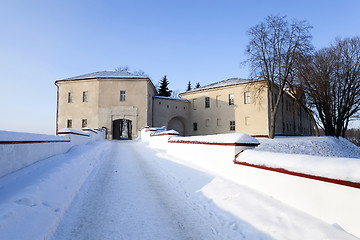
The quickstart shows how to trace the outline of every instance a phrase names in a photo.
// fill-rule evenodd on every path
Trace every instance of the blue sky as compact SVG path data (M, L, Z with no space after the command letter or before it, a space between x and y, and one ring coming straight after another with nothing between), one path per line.
M170 89L184 91L189 80L194 84L198 82L203 85L233 77L248 77L248 67L241 67L240 63L246 60L245 49L248 42L247 30L260 22L268 15L285 15L290 19L307 20L312 26L313 43L316 48L326 47L337 37L349 37L360 35L360 4L359 0L265 1L204 1L200 0L160 1L131 0L127 1L71 1L67 0L57 1L18 1L0 1L0 129L54 134L55 130L56 102L56 93L55 80L103 70L114 70L117 66L128 65L132 71L140 69L148 73L156 86L162 76L167 75L170 82Z

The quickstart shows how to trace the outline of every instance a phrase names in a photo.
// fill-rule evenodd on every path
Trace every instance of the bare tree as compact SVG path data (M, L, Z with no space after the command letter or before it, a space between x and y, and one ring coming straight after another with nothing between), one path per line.
M293 20L290 24L287 20L285 16L268 16L265 21L251 28L248 32L250 39L249 43L247 47L247 52L249 56L248 61L250 64L252 72L252 78L256 80L266 80L269 93L270 113L270 128L269 137L274 139L275 131L275 121L278 107L286 86L287 81L294 76L293 72L295 71L299 56L309 53L312 49L311 42L312 37L309 31L312 27L304 21Z
M130 69L127 65L124 65L120 66L116 68L115 67L115 71L123 71L127 72L131 70Z
M130 70L130 69L127 65L123 65L121 66L120 66L116 68L115 67L115 71L129 72ZM148 74L143 71L143 70L140 69L133 72L133 73L138 75L141 76L147 77L150 78Z
M149 75L142 70L140 69L135 71L134 70L134 74L141 75L139 76L149 77Z
M304 88L309 102L316 111L316 116L321 125L326 135L339 137L340 136L344 137L350 120L355 117L360 108L360 37L355 37L342 40L338 39L330 47L319 50L310 58L305 59L302 63L299 73L301 83Z

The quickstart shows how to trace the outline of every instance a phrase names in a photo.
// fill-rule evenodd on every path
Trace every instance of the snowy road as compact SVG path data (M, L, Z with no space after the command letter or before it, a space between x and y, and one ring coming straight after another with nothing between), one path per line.
M186 219L182 215L183 211L176 206L173 198L165 187L154 171L150 171L144 161L136 152L134 145L128 142L115 142L111 152L100 167L95 175L87 183L78 197L76 198L54 236L54 239L202 239L193 228L193 224L196 219Z
M142 143L122 141L113 141L109 152L97 166L88 180L84 185L64 216L52 239L356 239L333 226L294 209L270 197L200 169L167 155L162 151L148 148Z

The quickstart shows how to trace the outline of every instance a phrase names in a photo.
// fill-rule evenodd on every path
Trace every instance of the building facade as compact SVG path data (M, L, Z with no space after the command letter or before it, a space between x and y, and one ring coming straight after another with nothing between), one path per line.
M80 130L85 127L93 128L106 127L108 131L108 139L130 139L138 136L138 131L146 126L165 127L176 130L182 135L199 135L240 132L255 136L269 136L270 107L268 100L268 90L264 81L252 82L246 79L234 78L225 80L192 90L180 94L182 99L156 96L156 90L150 78L123 71L102 71L56 81L57 91L57 118L56 129L70 128ZM276 135L313 135L314 131L310 119L301 108L296 105L293 99L289 94L285 93L280 104L276 120Z
M253 136L269 136L270 122L270 115L269 92L265 81L252 81L247 79L235 78L231 78L179 94L184 98L191 102L191 109L190 116L192 127L188 135L218 134L222 133L239 132L246 133ZM296 104L293 97L285 92L281 99L276 118L275 129L275 135L314 135L314 127L309 117L300 106Z
M72 128L76 130L80 130L85 127L96 128L105 126L108 130L108 139L114 139L137 137L138 130L145 126L152 126L152 105L153 97L156 93L156 89L151 81L148 77L141 76L126 72L112 71L103 71L56 81L55 83L58 89L57 98L57 129L68 128Z

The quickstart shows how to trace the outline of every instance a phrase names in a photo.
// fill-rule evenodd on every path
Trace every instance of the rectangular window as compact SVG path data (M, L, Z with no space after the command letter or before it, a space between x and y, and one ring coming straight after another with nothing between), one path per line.
M125 90L121 90L120 93L120 101L125 101L126 99L126 91ZM158 103L161 104L161 102Z
M196 99L197 98L193 99L192 103L193 101L193 110L196 110L197 105L196 107L197 103L196 105Z
M230 131L235 131L235 121L230 121Z
M221 126L221 119L219 117L217 120L217 126Z
M250 92L244 92L244 104L250 104Z
M234 94L229 94L229 105L234 105Z
M87 119L82 119L82 128L87 127Z
M83 102L88 102L88 91L84 91L83 94Z
M198 128L197 123L198 122L194 122L193 125L193 131L197 131L198 130L197 126Z
M245 117L245 125L249 125L250 123L250 117Z
M210 98L209 97L205 97L205 108L210 108Z
M73 93L72 92L68 92L68 103L72 103L73 101Z
M220 95L217 95L216 98L216 107L219 107L220 105Z
M67 121L67 128L72 128L72 121L73 120L69 119Z
M209 119L206 119L205 122L205 127L208 127L209 125Z

